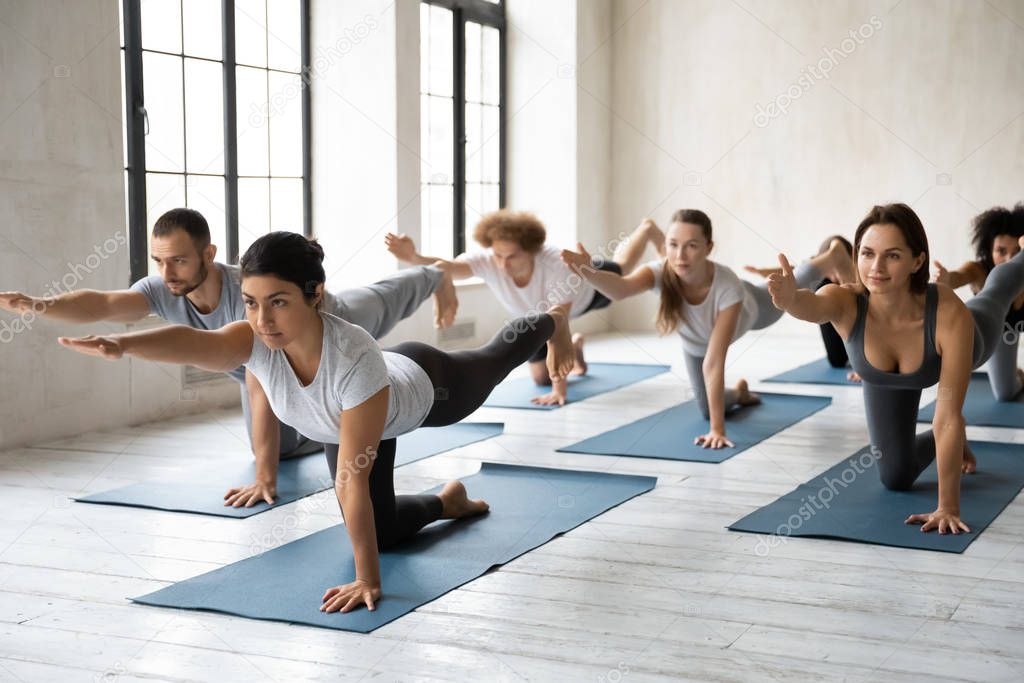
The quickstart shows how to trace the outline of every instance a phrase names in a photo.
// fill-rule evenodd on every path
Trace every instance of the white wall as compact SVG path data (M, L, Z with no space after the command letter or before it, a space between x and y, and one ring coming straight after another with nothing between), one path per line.
M774 0L735 3L706 0L617 0L614 4L612 131L613 186L611 208L612 225L632 225L648 214L663 224L677 207L701 208L713 218L719 260L737 269L746 263L772 264L779 249L796 258L811 255L824 235L837 232L849 235L872 204L899 201L911 203L928 228L933 254L954 265L969 257L969 218L988 207L1024 200L1024 3L1010 1L927 0L836 2ZM614 321L619 328L649 330L655 313L654 297L644 297L636 306L615 308ZM754 118L758 111L793 87L794 97L783 116ZM804 69L826 57L825 50L837 50L828 78L816 78ZM850 39L849 32L860 28L868 38Z
M69 288L123 289L130 282L125 230L118 0L22 0L4 3L0 36L0 156L0 290L19 290L34 294L58 293ZM2 313L0 323L0 449L96 429L200 411L239 399L234 383L182 394L179 368L138 361L105 362L66 351L56 345L56 336L123 331L125 326L106 325L70 326Z

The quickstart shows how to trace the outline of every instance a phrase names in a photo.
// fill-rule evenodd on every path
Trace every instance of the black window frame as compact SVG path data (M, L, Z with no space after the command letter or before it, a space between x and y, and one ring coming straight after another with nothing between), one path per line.
M465 200L466 196L465 165L466 139L465 121L466 93L465 74L466 59L465 50L465 28L468 21L497 29L499 38L499 174L498 207L505 207L507 187L506 166L506 25L504 1L493 3L482 0L420 0L424 4L437 6L450 10L453 16L453 122L454 126L453 173L453 257L466 251Z
M147 276L149 267L148 242L145 139L146 117L143 82L141 23L141 0L122 0L124 51L127 201L130 274L130 284ZM223 79L225 211L226 257L227 263L237 263L239 256L238 207L237 124L235 36L235 0L220 0L222 13ZM309 0L299 0L300 14L300 59L302 172L303 234L312 237L311 150L310 64L311 60Z

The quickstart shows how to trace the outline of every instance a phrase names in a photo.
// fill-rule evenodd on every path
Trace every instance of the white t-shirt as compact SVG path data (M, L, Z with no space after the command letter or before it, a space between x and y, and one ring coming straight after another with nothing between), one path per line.
M460 255L457 260L468 264L474 275L481 278L490 287L504 307L514 316L524 316L530 313L545 312L550 305L571 302L570 317L576 317L582 314L594 298L595 290L588 282L568 269L560 258L561 250L554 246L544 245L534 258L534 270L526 287L518 287L512 278L501 271L492 258L493 252L490 248Z
M684 352L701 358L707 354L707 346L720 311L742 301L742 307L733 338L733 342L750 330L757 318L758 311L756 301L742 280L729 268L719 263L708 261L713 264L714 271L710 288L706 297L700 304L694 305L683 301L683 321L676 330L682 341ZM654 289L660 291L664 259L649 261L642 266L650 269L654 275Z
M359 406L386 386L390 388L386 423L382 439L392 438L414 430L422 424L433 405L434 393L432 382L422 368L406 356L381 350L375 340L363 329L327 313L321 313L324 337L319 368L312 382L302 387L283 350L271 350L255 334L251 358L244 364L261 383L275 415L283 422L309 438L323 443L338 444L341 412Z

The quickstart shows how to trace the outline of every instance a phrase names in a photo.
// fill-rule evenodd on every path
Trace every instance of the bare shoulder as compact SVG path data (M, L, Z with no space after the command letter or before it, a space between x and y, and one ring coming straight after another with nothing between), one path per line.
M940 328L949 329L956 327L969 326L973 328L973 318L970 311L954 290L946 285L935 283L938 295L937 315L938 319L937 323Z

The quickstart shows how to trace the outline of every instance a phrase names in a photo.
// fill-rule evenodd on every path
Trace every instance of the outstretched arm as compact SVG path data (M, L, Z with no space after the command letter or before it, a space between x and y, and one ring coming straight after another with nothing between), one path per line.
M145 317L150 311L149 303L144 294L132 290L102 291L83 289L51 297L34 297L18 292L0 292L0 309L15 313L33 312L51 319L76 323L85 323L102 321L131 322Z
M598 270L592 266L592 257L581 243L577 243L577 251L565 250L561 252L562 261L575 273L589 282L596 289L611 300L618 300L630 297L652 289L655 283L654 275L648 267L640 267L627 275L619 275L613 272Z
M975 291L979 290L983 285L986 278L986 274L979 264L973 261L968 261L958 268L951 271L946 269L940 261L934 260L935 270L932 281L949 286L953 290L970 284Z
M402 234L387 233L385 237L385 243L388 250L401 262L413 265L428 266L436 266L442 270L454 280L468 279L474 275L469 265L456 259L443 259L431 256L425 256L418 253L412 239L406 235Z
M376 457L387 416L389 388L385 387L359 406L342 412L335 491L344 516L345 526L351 541L355 564L355 578L353 582L328 589L322 599L321 611L330 612L340 611L347 612L364 604L371 612L381 595L381 579L377 536L369 483L369 477Z
M238 367L250 358L253 345L253 331L246 321L238 321L216 330L200 330L182 325L173 325L153 330L101 337L91 336L76 338L58 337L59 343L80 353L97 356L111 360L120 358L126 354L149 360L193 366L212 371L227 372Z
M852 323L851 317L856 316L856 303L854 295L847 289L838 285L827 285L816 292L806 289L798 289L791 265L784 254L779 254L780 272L768 275L768 289L776 307L801 320L818 324L832 323L838 329L842 328L847 329Z

